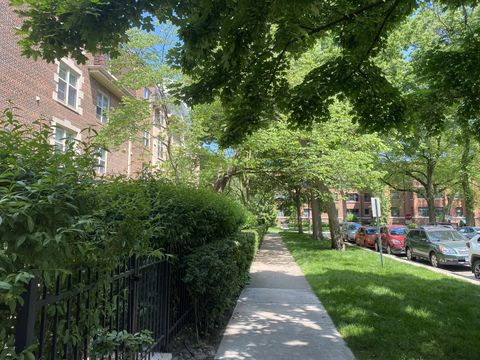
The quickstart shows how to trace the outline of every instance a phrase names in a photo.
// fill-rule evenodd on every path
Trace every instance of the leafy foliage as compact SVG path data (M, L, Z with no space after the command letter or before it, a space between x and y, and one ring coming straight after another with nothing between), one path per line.
M243 233L202 246L193 253L185 258L185 272L184 280L188 285L189 291L197 301L196 306L196 315L200 330L207 333L217 325L223 318L225 311L230 308L237 295L248 279L249 268L265 232L266 227L260 227L255 230L244 231Z
M55 288L55 278L64 284L69 275L87 267L98 275L91 291L97 303L104 303L102 288L108 284L115 269L131 255L164 258L164 248L179 259L204 245L233 235L242 227L246 219L245 209L238 203L224 195L205 190L199 191L185 187L178 187L150 178L131 180L123 178L98 179L95 174L97 145L89 138L84 142L67 142L66 151L61 151L50 143L52 129L41 120L31 126L19 123L11 110L6 110L0 118L0 302L0 341L5 344L1 351L9 359L13 359L15 312L18 304L23 303L21 296L32 278L44 282L44 286L51 290ZM110 348L119 345L132 352L149 342L148 334L110 333L97 336L96 349L102 354ZM63 334L62 341L77 341L76 329L85 327L91 336L100 331L101 317L110 316L94 308L82 313L77 325L72 324L68 334ZM24 354L18 354L19 359L33 354L29 348ZM107 307L105 311L114 311Z
M179 43L171 54L173 63L183 69L184 73L192 78L192 83L183 87L184 96L191 103L211 102L216 98L220 99L227 115L227 130L222 138L224 143L237 143L254 130L271 122L279 109L286 114L294 113L302 125L329 117L328 108L332 97L340 94L352 102L355 117L361 124L373 129L394 125L402 120L402 102L398 92L392 87L382 71L372 60L385 43L392 29L418 9L417 1L409 0L315 1L298 3L284 0L270 2L246 1L139 1L126 0L111 2L101 0L65 1L59 6L55 0L12 0L13 5L24 5L19 12L26 17L20 32L24 37L21 43L24 54L33 57L40 56L49 61L69 55L80 61L86 60L82 50L118 54L118 45L126 40L126 31L131 25L144 30L153 30L155 15L160 22L169 21L178 28ZM293 62L316 45L317 41L329 39L338 50L336 59L318 64L302 82L292 89L289 85L288 72ZM441 0L442 4L454 9L477 4L476 0Z

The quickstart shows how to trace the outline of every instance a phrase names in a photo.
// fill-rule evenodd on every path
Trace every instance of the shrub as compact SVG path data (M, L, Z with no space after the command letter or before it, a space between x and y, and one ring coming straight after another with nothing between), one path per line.
M222 194L215 193L209 190L198 190L183 186L176 186L156 181L152 181L147 184L150 193L152 206L152 219L155 227L154 238L156 246L169 249L170 252L180 254L187 253L196 247L201 246L213 241L227 237L237 232L246 221L246 210L241 204Z
M189 293L196 299L196 316L199 327L203 332L207 332L219 324L224 317L225 311L231 307L235 297L248 280L249 269L266 228L262 226L254 230L247 230L223 240L218 241L202 246L183 260L185 273L184 281L188 286Z

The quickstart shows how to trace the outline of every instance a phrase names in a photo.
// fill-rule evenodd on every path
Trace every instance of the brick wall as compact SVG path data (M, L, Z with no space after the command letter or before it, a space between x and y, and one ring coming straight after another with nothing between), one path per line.
M62 125L76 129L93 128L97 130L102 126L96 116L96 102L97 92L100 91L110 98L110 106L114 107L119 103L120 99L96 81L91 75L88 69L88 65L103 64L101 57L92 57L86 65L79 65L70 60L65 59L66 64L81 75L78 98L78 108L74 110L56 100L59 62L50 64L40 60L35 61L22 57L17 42L19 38L15 34L15 28L21 25L21 21L9 6L7 1L0 1L0 109L6 108L11 100L14 106L18 108L15 112L22 121L29 122L42 118L47 122L57 122ZM114 152L107 154L107 174L127 174L128 158L128 144L124 144Z

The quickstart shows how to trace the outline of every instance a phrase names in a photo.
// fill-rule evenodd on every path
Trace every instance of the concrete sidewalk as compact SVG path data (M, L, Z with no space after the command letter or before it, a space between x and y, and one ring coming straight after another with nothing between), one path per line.
M299 359L304 360L335 360L354 359L353 355L336 329L324 308L312 291L302 272L277 234L267 234L251 268L251 283L242 292L218 350L215 359L228 359L289 360Z

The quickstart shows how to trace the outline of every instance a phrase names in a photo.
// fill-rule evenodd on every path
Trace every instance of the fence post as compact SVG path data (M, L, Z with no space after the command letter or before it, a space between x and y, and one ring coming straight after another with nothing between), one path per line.
M15 349L17 353L20 353L34 343L34 335L36 308L36 297L38 284L35 278L32 278L29 283L26 290L22 295L23 305L18 305L17 312L15 342Z
M135 333L137 326L137 319L138 297L138 287L139 271L138 260L135 254L129 260L130 264L129 268L134 270L133 275L129 277L129 288L128 311L128 331L131 333Z

